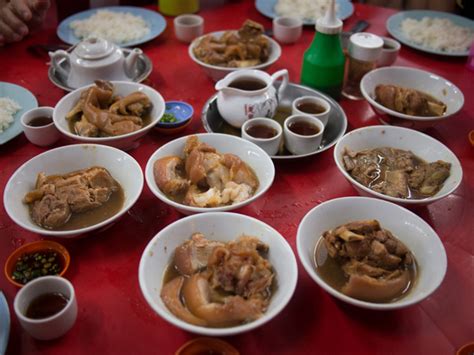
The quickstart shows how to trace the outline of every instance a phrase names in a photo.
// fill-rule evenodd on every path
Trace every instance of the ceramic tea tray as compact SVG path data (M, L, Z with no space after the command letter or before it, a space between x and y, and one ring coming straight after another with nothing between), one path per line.
M291 104L297 98L303 96L314 96L322 98L328 101L331 107L329 119L324 131L322 142L318 149L310 153L299 155L293 155L285 149L284 145L280 148L279 153L271 158L276 160L283 159L293 159L305 157L321 153L336 144L339 139L343 136L347 128L347 119L345 113L338 103L329 97L322 93L307 87L297 84L289 83L281 98L277 112L274 118L281 124L283 124L284 119L291 114ZM240 130L229 125L221 116L218 111L216 102L217 94L215 94L205 103L201 117L204 128L207 132L222 133L238 136L242 135ZM279 88L280 82L275 82L275 87Z
M141 54L138 56L137 69L133 78L131 81L136 82L142 82L148 77L152 70L153 66L151 61L145 54ZM72 91L76 89L72 87L68 86L66 78L58 72L55 69L51 64L48 70L48 76L51 82L60 88L66 91ZM69 65L65 59L63 59L58 62L59 66L66 70L68 73L69 69ZM122 49L126 58L130 54L131 50L130 49L122 48Z

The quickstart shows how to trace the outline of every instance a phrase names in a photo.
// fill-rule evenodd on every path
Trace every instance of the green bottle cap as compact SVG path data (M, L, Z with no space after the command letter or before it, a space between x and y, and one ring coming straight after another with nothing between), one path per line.
M330 34L337 34L342 32L342 28L343 24L341 20L336 17L335 4L335 0L331 0L329 8L324 17L321 18L316 21L316 30L321 33Z

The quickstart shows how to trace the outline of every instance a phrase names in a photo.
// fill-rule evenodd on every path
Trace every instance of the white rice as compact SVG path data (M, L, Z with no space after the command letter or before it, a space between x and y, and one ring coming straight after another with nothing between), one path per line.
M273 10L280 16L288 16L297 17L304 20L315 21L319 18L324 16L328 10L330 6L330 0L278 0ZM338 9L338 5L336 2L336 12Z
M452 21L448 19L424 17L420 21L409 17L401 22L401 29L403 33L410 41L427 48L447 52L463 52L469 49L474 39L474 31L466 27L455 25Z
M149 34L150 33L150 29L146 21L141 16L137 16L126 12L114 12L107 10L98 10L95 14L83 20L75 20L70 23L70 27L74 32L75 36L82 39L93 37L103 38L118 44L124 43L137 40Z
M14 121L14 116L20 109L21 111L21 106L15 101L9 98L5 97L0 97L0 134L11 125Z

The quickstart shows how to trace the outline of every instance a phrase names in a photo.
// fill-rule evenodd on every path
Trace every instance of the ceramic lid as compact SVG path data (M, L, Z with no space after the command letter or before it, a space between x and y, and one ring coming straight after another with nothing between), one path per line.
M92 37L85 40L78 44L74 52L79 58L84 59L90 60L101 59L108 56L113 52L116 47L113 43L108 41L104 39Z

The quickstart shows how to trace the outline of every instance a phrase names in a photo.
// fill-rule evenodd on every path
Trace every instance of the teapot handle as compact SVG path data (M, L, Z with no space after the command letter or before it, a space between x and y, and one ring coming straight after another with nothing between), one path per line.
M283 93L287 86L289 81L289 76L288 71L287 69L283 69L276 72L271 76L272 80L272 85L276 80L277 78L282 77L282 83L279 88L278 91L278 99L280 99Z
M49 55L51 59L51 64L56 71L66 78L67 78L69 74L65 69L60 66L59 62L61 59L65 59L68 63L70 65L69 53L63 50L58 50L54 52L49 52Z

